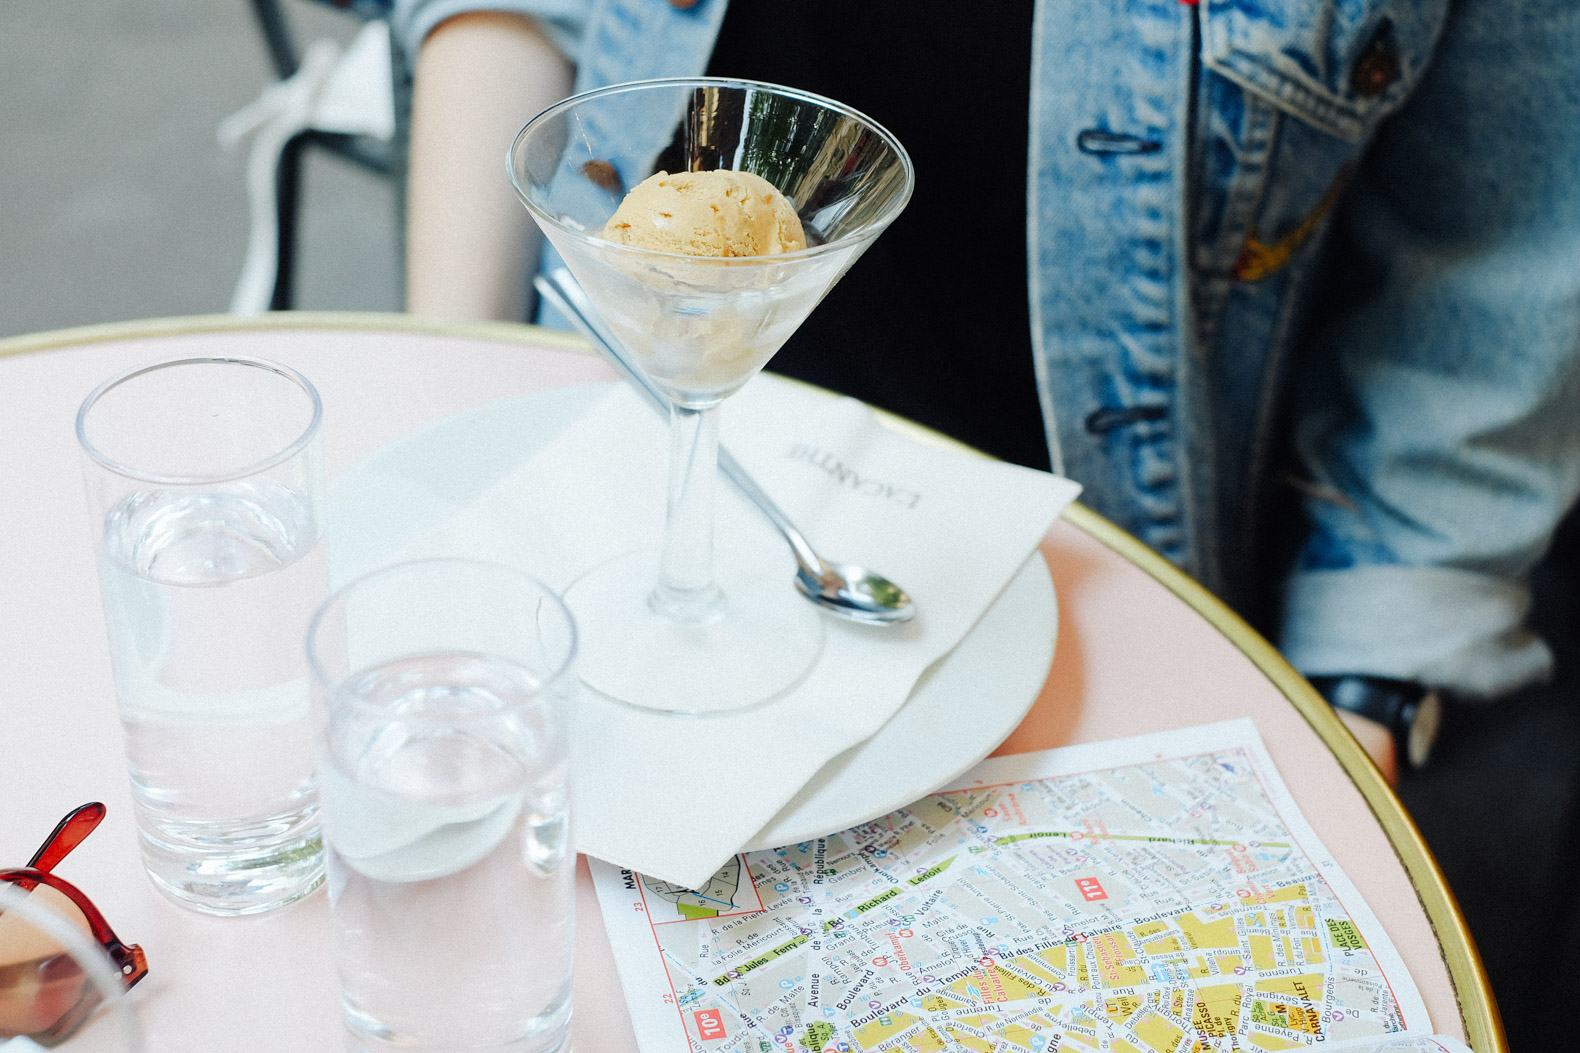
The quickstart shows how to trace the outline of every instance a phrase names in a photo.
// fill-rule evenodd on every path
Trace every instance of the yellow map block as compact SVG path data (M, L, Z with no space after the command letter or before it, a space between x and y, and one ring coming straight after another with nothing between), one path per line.
M992 994L984 994L983 986L985 981L982 971L978 970L950 984L946 989L966 1004L970 1004L996 1000Z
M1017 974L992 964L980 968L949 985L946 989L965 1001L992 1004L1017 1001L1046 996L1048 991L1029 982Z
M1283 903L1308 902L1309 898L1305 884L1301 883L1277 890L1266 890L1254 891L1247 889L1240 897L1240 902L1246 906ZM1248 917L1248 923L1259 924L1266 924L1266 922L1254 922Z
M1005 1040L1029 1050L1032 1048L1030 1041L1034 1033L1029 1029L1019 1024L1012 1024L997 1032Z
M968 1035L946 1026L945 1030L950 1038L964 1048L982 1053L993 1053L995 1043Z
M1093 938L1090 943L1096 956L1103 986L1112 987L1129 987L1145 982L1147 978L1145 971L1138 965L1124 965L1126 961L1136 955L1123 933L1113 932Z
M967 1048L985 1053L992 1053L1001 1048L1000 1043L982 1039L964 1033L946 1024L943 1028L951 1039ZM997 1032L1001 1038L1029 1049L1032 1031L1020 1025L1010 1025ZM990 1031L1000 1022L999 1017L991 1013L976 1016L960 1018L959 1023L979 1030Z
M906 1013L896 1012L880 1017L875 1021L855 1029L854 1036L863 1048L869 1048L890 1039L919 1022L919 1018Z
M1186 991L1180 988L1176 988L1171 990L1156 992L1149 996L1149 1001L1178 1017L1184 1017L1186 1013Z
M1104 999L1102 1005L1104 1014L1111 1021L1117 1024L1121 1024L1140 1008L1143 1003L1139 997L1127 995Z
M935 1012L955 1008L963 1008L966 1003L946 998L936 994L926 996L922 1000L922 1008L931 1012Z
M1224 948L1235 948L1239 946L1233 918L1227 917L1211 922L1203 922L1197 919L1193 912L1187 912L1175 917L1176 923L1193 949Z
M1307 1048L1301 1043L1296 1041L1256 1032L1252 1032L1248 1038L1252 1045L1258 1048L1269 1051L1275 1051L1299 1048Z
M1288 995L1309 1003L1321 1003L1323 999L1323 988L1324 978L1322 974L1313 973L1260 980L1255 985L1255 990L1259 992Z
M994 969L1008 1000L1013 1001L1047 996L1050 992L1029 982L1016 974L1000 969Z
M1346 919L1329 918L1326 923L1332 943L1341 949L1356 950L1364 949L1366 945L1354 923Z
M1196 1001L1191 1018L1192 1026L1198 1033L1217 1038L1238 1032L1243 991L1239 984L1225 984L1199 988L1196 992Z
M1172 1053L1185 1036L1184 1031L1166 1019L1156 1014L1148 1014L1138 1023L1132 1026L1132 1030L1152 1049L1160 1053Z
M1027 954L1007 960L1006 964L1010 964L1046 982L1050 985L1059 981L1060 977L1047 969L1037 955Z
M1145 953L1153 955L1163 954L1181 951L1183 948L1177 936L1169 935L1167 937L1144 944L1142 949Z
M1254 999L1251 1006L1251 1018L1254 1023L1304 1034L1321 1035L1320 1016L1318 1010L1311 1007L1268 1000Z
M1068 968L1069 945L1061 945L1038 952L1052 968L1063 974Z

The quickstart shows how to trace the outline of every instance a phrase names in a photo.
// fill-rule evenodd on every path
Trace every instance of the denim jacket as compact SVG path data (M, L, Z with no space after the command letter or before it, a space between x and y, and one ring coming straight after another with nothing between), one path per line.
M1232 602L1247 598L1265 494L1301 334L1309 328L1310 291L1335 207L1381 123L1407 103L1435 60L1451 12L1447 0L1046 0L1037 4L1032 52L1027 249L1036 375L1053 465L1085 486L1084 499ZM1304 560L1311 573L1351 572L1368 558L1385 565L1431 562L1477 579L1467 584L1492 607L1465 625L1434 628L1438 636L1502 636L1523 657L1475 690L1496 691L1539 673L1546 660L1540 644L1514 638L1524 613L1518 582L1546 545L1547 534L1580 485L1580 430L1554 419L1553 390L1580 394L1580 324L1569 289L1554 289L1546 305L1566 303L1571 336L1548 341L1545 375L1504 385L1521 389L1511 416L1536 414L1557 468L1534 480L1524 464L1493 483L1493 496L1525 487L1537 511L1521 536L1476 544L1450 522L1404 524L1384 493L1311 464L1308 492L1345 491L1332 514L1357 520L1328 530L1326 555ZM578 65L577 90L628 80L698 74L704 70L727 0L490 0L541 17ZM436 21L478 0L398 0L395 27L411 48ZM1575 60L1547 58L1555 126L1574 130L1580 117ZM1407 316L1422 347L1452 345L1466 322L1450 307L1428 302ZM1469 129L1471 146L1495 155L1533 108L1512 89L1503 93L1510 113ZM1525 0L1563 47L1579 43L1565 0ZM1382 668L1334 670L1437 679L1444 655L1380 660ZM1560 210L1561 253L1580 245L1580 194L1547 188ZM1543 58L1512 52L1492 56L1507 77L1530 76ZM1580 172L1575 147L1549 144L1548 168ZM1460 0L1456 8L1481 10L1484 24L1523 17L1481 0ZM1319 672L1332 639L1305 640L1306 672ZM1381 337L1374 326L1339 333L1347 352ZM1319 378L1305 389L1315 409L1334 396ZM1406 263L1390 272L1397 281L1440 272ZM1404 415L1430 431L1437 417L1419 404ZM1460 59L1478 61L1486 41L1469 40ZM1478 323L1492 328L1525 324L1512 314ZM1362 580L1369 595L1412 600ZM1358 538L1365 556L1332 553ZM1344 601L1324 617L1345 621ZM1427 550L1447 534L1449 552ZM1341 449L1371 449L1356 437Z
M1210 0L1197 9L1172 0L1130 0L1122 4L1040 3L1033 46L1031 259L1033 330L1045 420L1062 469L1087 487L1084 498L1215 590L1238 599L1248 582L1235 554L1253 551L1258 527L1251 484L1266 479L1290 342L1322 227L1340 183L1380 120L1400 104L1422 72L1440 27L1447 0Z

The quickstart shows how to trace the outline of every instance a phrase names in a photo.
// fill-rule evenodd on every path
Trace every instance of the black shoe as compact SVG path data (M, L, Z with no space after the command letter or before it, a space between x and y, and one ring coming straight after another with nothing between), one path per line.
M1348 711L1372 720L1386 727L1393 737L1398 755L1411 770L1419 769L1427 763L1441 723L1442 701L1437 691L1412 682L1360 675L1314 676L1309 678L1312 685L1335 709Z

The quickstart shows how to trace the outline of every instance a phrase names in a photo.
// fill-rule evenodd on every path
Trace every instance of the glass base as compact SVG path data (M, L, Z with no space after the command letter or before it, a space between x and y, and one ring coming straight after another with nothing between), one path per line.
M586 573L569 587L564 598L575 618L581 646L577 666L584 684L606 696L637 708L694 716L735 713L775 700L802 682L820 656L825 638L821 614L794 588L791 571L758 555L721 553L715 567L717 587L723 593L711 619L698 622L678 621L660 614L651 600L658 577L658 551L642 550L617 557Z
M157 890L183 907L203 913L225 916L251 915L272 911L296 902L318 889L324 882L322 845L316 804L296 813L275 817L272 821L235 824L208 822L182 823L139 813L139 832L145 869Z
M496 1001L480 1011L475 1007L457 1023L447 1024L439 1021L458 1008L454 991L441 983L429 992L444 992L452 997L432 1015L436 1025L429 1034L401 1033L380 1022L343 995L344 1053L410 1053L414 1050L461 1051L480 1053L568 1053L572 1002L568 979L559 997L542 1011L520 1025L514 1037L505 1038L500 1035L511 1030L496 1019L503 1004ZM406 1015L422 1011L420 1007L409 1007Z

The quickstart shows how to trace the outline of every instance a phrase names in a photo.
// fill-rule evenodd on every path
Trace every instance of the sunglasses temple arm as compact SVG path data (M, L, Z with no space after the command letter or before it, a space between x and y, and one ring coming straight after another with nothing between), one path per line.
M73 850L97 827L104 817L106 810L102 803L92 802L76 809L63 818L29 861L27 867L47 873Z

